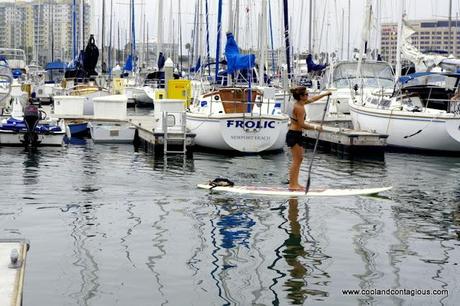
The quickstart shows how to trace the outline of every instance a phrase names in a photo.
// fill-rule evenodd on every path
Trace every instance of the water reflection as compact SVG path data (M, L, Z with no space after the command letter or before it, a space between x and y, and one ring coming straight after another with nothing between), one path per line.
M35 185L39 183L40 166L40 162L42 153L37 150L32 150L23 152L24 156L23 167L24 165L23 172L23 185Z
M362 261L363 272L354 274L359 280L359 288L366 289L370 289L377 288L379 283L383 283L383 279L385 275L384 271L379 270L379 264L378 260L381 255L381 250L379 246L374 246L373 242L377 240L382 235L385 224L381 220L377 219L383 214L378 207L368 207L361 201L357 202L361 204L356 208L343 209L350 212L359 218L360 222L356 222L352 227L354 233L352 237L354 251L359 255ZM369 305L375 303L375 298L372 296L363 296L358 298L360 305ZM384 246L384 242L380 242L380 246ZM396 304L397 300L396 299L392 301ZM391 285L388 281L384 283Z
M279 293L275 289L276 285L283 279L283 290L287 292L287 298L292 304L301 305L309 298L317 300L321 300L329 295L326 290L318 289L327 285L327 279L331 277L321 267L324 261L330 257L323 254L319 245L315 238L311 234L311 230L309 226L309 207L305 204L305 217L299 220L299 204L297 198L291 198L288 202L287 220L283 213L285 209L283 205L279 211L280 215L285 221L278 228L283 228L288 224L288 228L284 229L288 237L275 251L276 259L268 268L276 271L279 276L273 279L273 282L270 288L274 295L273 305L280 305ZM289 267L286 273L275 267L281 265L277 262L283 258ZM305 224L305 229L303 232L300 220Z
M149 162L154 170L159 171L167 172L171 172L179 174L183 174L185 172L195 172L194 165L194 158L186 155L187 154L171 154L169 155L157 156L153 155L149 156Z
M153 223L152 228L154 232L151 240L155 253L149 256L148 256L146 264L148 268L153 274L158 288L157 289L160 294L162 301L158 300L154 302L159 305L165 305L169 303L167 295L165 293L165 286L162 275L161 270L161 259L167 255L166 248L167 237L169 233L168 229L164 224L170 212L166 210L164 206L169 202L160 200L161 201L157 201L157 205L160 211L160 213L157 220Z
M211 255L214 268L211 272L211 276L215 282L218 292L218 296L227 304L237 304L239 299L241 299L241 293L231 289L236 285L233 280L234 268L242 278L246 272L244 268L247 259L244 255L251 248L251 230L256 225L255 221L251 215L253 212L253 205L257 205L257 201L249 200L241 205L239 200L224 198L216 198L214 202L216 209L216 213L217 221L211 220L212 229L211 234L212 243L214 248Z
M98 262L95 258L96 254L95 252L96 248L92 245L93 239L97 237L97 229L100 222L98 219L98 210L102 204L97 204L98 200L97 191L101 188L98 184L98 172L100 169L100 162L98 154L87 148L81 148L83 155L78 161L81 165L75 167L73 173L73 177L77 180L73 182L73 189L78 195L78 199L75 203L72 198L61 211L65 213L69 213L72 220L70 225L71 229L70 235L73 240L73 256L74 260L73 265L79 269L79 274L80 278L78 291L69 294L78 305L88 305L97 296L100 286L99 273L100 271ZM80 176L74 172L80 168Z
M284 283L285 290L288 292L287 295L288 299L294 304L299 305L303 304L307 296L307 292L305 289L305 283L304 278L307 273L307 269L299 259L304 257L307 254L302 244L301 226L298 220L299 215L298 202L296 198L289 199L288 217L289 227L287 230L288 238L284 241L282 255L287 263L290 267L289 274L290 278L286 279Z
M97 293L100 286L98 274L99 274L99 266L93 255L93 249L90 244L90 239L95 236L92 232L96 221L93 204L89 201L80 206L80 209L73 211L72 214L75 218L71 225L72 230L71 235L74 243L73 256L75 259L73 265L79 268L80 279L79 283L80 287L78 292L71 293L70 295L77 304L78 305L88 305L93 298L97 296Z

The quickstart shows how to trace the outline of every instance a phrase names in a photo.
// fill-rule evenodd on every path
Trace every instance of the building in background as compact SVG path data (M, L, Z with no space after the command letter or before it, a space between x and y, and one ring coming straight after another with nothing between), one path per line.
M26 54L27 62L38 62L38 64L43 65L53 60L60 59L64 61L69 61L72 57L73 35L72 23L73 17L73 0L35 0L33 1L17 0L13 2L0 3L0 44L0 48L14 48L23 49ZM76 18L77 24L76 28L78 49L83 49L89 37L90 32L91 14L91 8L88 0L76 0Z
M407 22L413 27L416 32L411 36L412 40L412 44L422 52L445 52L449 55L451 54L457 58L460 54L460 30L459 32L460 22L452 20L449 27L449 20L414 20ZM398 27L398 23L383 23L381 27L381 54L384 60L395 66L396 60L397 38Z

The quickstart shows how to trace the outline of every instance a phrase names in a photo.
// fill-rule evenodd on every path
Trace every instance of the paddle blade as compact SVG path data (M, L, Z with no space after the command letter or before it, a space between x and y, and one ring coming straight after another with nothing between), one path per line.
M310 186L310 181L311 183L310 179L310 175L307 180L306 186L305 189L305 194L307 194L309 190Z

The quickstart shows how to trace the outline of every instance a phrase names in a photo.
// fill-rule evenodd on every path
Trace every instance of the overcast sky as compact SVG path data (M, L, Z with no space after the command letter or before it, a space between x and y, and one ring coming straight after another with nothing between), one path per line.
M157 40L157 20L158 2L163 1L164 9L164 36L166 42L172 42L173 35L177 43L179 3L181 1L182 11L180 21L182 29L183 43L191 42L191 30L193 26L195 0L140 0L136 0L136 31L137 40L141 40L141 20L144 15L148 25L149 40ZM315 34L316 47L323 51L330 51L339 50L342 44L347 45L347 35L349 8L349 0L323 0L315 1L317 5L314 14L316 22ZM291 38L295 50L307 51L309 38L309 0L289 0L289 8L291 27ZM240 27L238 43L242 48L257 47L258 15L260 11L261 0L240 0ZM423 19L442 18L447 19L449 12L449 0L406 0L406 12L409 19ZM129 9L128 4L130 0L106 0L106 18L109 19L110 9L110 3L113 2L114 34L119 24L122 34L122 39L127 36ZM373 0L374 12L375 19L384 22L396 22L400 13L400 5L403 0ZM365 4L365 0L350 0L351 6L350 43L351 47L358 47L360 38ZM282 0L267 0L271 2L272 12L274 44L276 48L282 44ZM211 53L215 53L217 10L218 0L209 0ZM102 0L90 0L94 7L94 32L101 31L101 14ZM227 29L228 4L230 0L223 0L223 36ZM460 0L453 0L452 5L452 19L456 19L458 15ZM171 9L174 22L175 35L172 30ZM377 45L377 36L374 34L373 43ZM378 22L376 21L373 31L377 29ZM106 30L110 22L106 20ZM342 36L342 28L346 29ZM232 0L235 6L236 0Z

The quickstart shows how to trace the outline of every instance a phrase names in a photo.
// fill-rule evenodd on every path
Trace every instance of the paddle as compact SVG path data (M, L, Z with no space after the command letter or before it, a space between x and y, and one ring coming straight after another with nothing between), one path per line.
M317 137L315 143L312 155L310 162L308 173L308 176L305 190L305 194L307 194L308 193L311 181L311 175L312 167L319 140L320 135L325 117L329 102L330 98L330 95L328 95L326 104L325 105L323 113L322 118L320 125L320 129L318 131Z

